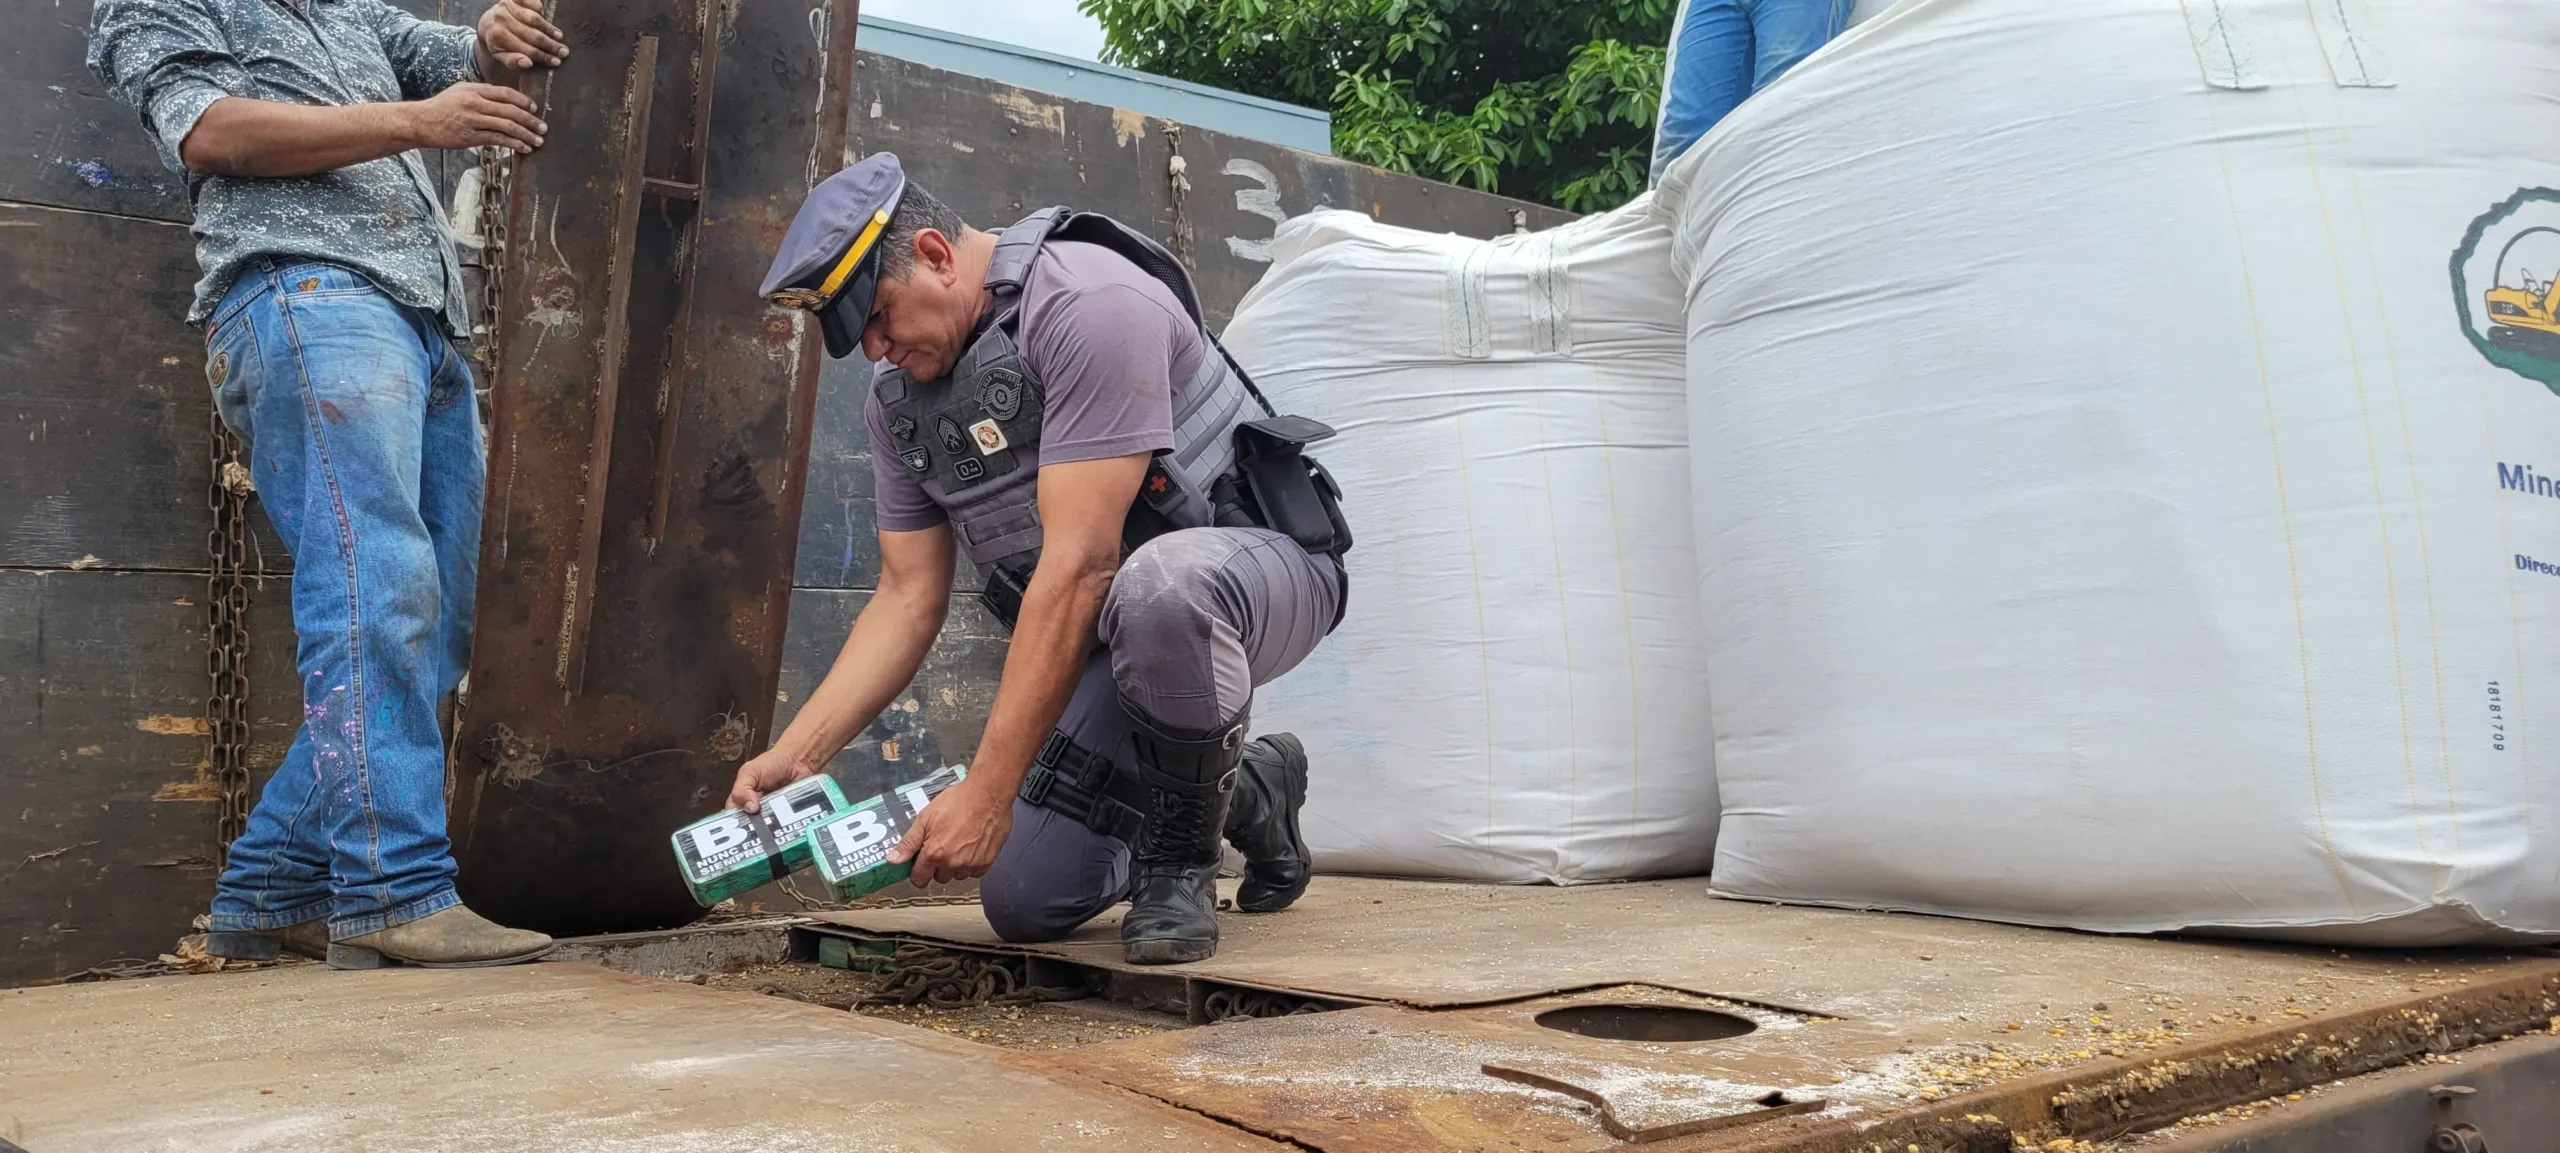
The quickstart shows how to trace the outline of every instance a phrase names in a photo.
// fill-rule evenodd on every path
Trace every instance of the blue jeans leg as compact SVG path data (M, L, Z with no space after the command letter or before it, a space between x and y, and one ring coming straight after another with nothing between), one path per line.
M434 684L439 703L453 692L467 671L485 495L485 445L472 375L465 355L444 336L431 317L411 310L435 356L425 420L419 508L435 554L439 586L439 629L433 645L440 663Z
M1753 75L1749 90L1756 93L1843 31L1854 8L1854 0L1752 0Z
M1650 168L1649 184L1658 183L1667 167L1752 92L1753 30L1751 14L1743 0L1688 0L1681 7L1675 23Z
M273 928L329 912L333 938L354 937L457 905L443 806L444 750L437 722L437 702L459 676L472 579L446 563L475 561L482 460L468 373L430 314L399 304L350 271L323 264L278 262L247 270L217 311L207 337L223 413L248 436L260 501L295 560L292 597L306 720L284 765L263 791L217 889L212 922L217 930Z

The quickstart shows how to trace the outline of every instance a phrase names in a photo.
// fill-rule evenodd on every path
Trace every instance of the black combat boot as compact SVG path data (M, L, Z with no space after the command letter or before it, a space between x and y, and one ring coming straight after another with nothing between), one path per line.
M1304 804L1308 781L1308 762L1301 742L1293 734L1280 733L1253 740L1243 750L1240 772L1224 830L1226 840L1245 856L1247 864L1234 907L1248 913L1278 912L1292 904L1308 886L1313 861L1300 832L1299 813Z
M1145 825L1132 851L1134 866L1129 909L1121 924L1125 958L1131 964L1165 964L1198 961L1214 955L1218 941L1215 880L1222 853L1220 841L1242 751L1244 717L1206 732L1161 725L1125 700L1140 775L1150 803Z

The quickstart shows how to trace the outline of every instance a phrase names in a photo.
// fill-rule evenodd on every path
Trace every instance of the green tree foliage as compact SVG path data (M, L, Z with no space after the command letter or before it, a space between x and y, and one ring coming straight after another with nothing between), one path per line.
M1333 148L1348 159L1587 212L1612 208L1642 191L1674 0L1079 0L1106 30L1108 62L1333 112Z

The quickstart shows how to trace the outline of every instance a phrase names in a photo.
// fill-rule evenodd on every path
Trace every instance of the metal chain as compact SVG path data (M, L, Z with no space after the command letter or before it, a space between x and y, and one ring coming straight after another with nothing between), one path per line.
M250 808L248 750L249 647L247 569L248 530L247 501L254 488L250 472L242 461L239 441L214 405L207 425L212 471L207 498L213 522L207 538L209 565L206 592L210 691L207 700L208 765L217 789L219 854L227 865L228 848L244 830Z
M922 944L901 944L881 968L885 978L880 986L855 1004L862 1007L923 1005L932 1009L948 1010L987 1005L1014 1005L1079 999L1088 995L1087 989L1030 985L1017 959L953 953Z
M1186 214L1186 195L1192 187L1187 171L1187 160L1181 152L1181 126L1168 122L1162 129L1169 151L1167 167L1168 191L1171 214L1171 231L1168 247L1174 256L1186 266L1190 265L1193 245L1192 229Z
M512 153L505 148L485 147L480 149L482 182L479 225L481 232L482 301L472 338L473 356L481 368L481 388L491 388L497 363L502 273L506 261L507 187L512 168Z

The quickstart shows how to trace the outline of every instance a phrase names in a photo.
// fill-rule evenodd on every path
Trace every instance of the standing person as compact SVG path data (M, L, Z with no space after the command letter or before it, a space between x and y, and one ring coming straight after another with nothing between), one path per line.
M1757 92L1843 31L1854 11L1856 0L1684 0L1673 27L1648 184L1658 184L1669 164L1749 96Z
M187 177L202 275L188 320L205 328L210 382L222 418L246 439L260 500L294 559L292 597L306 720L230 851L213 900L208 953L258 960L287 949L341 966L494 964L533 959L551 948L548 936L495 926L460 905L446 831L440 703L465 671L482 505L484 458L471 373L455 341L470 331L459 265L418 148L539 147L545 129L527 96L489 83L561 61L568 49L534 0L500 0L471 28L418 21L379 0L98 0L87 63L141 118L167 165Z
M1049 208L995 234L969 227L882 152L828 178L799 209L762 291L777 303L814 312L830 354L879 361L868 406L882 575L827 677L769 751L742 766L729 801L737 806L818 771L906 688L946 619L956 541L980 570L983 602L1013 633L1000 684L967 777L932 800L894 852L920 884L984 876L980 892L990 926L1008 941L1055 940L1127 897L1120 935L1131 963L1177 963L1210 957L1218 945L1214 884L1222 835L1248 858L1238 909L1278 912L1305 890L1311 863L1297 823L1308 780L1303 747L1288 734L1244 741L1253 690L1294 668L1339 621L1348 585L1339 557L1351 545L1330 480L1298 450L1332 431L1304 418L1274 416L1206 329L1188 273L1160 246L1108 218Z

